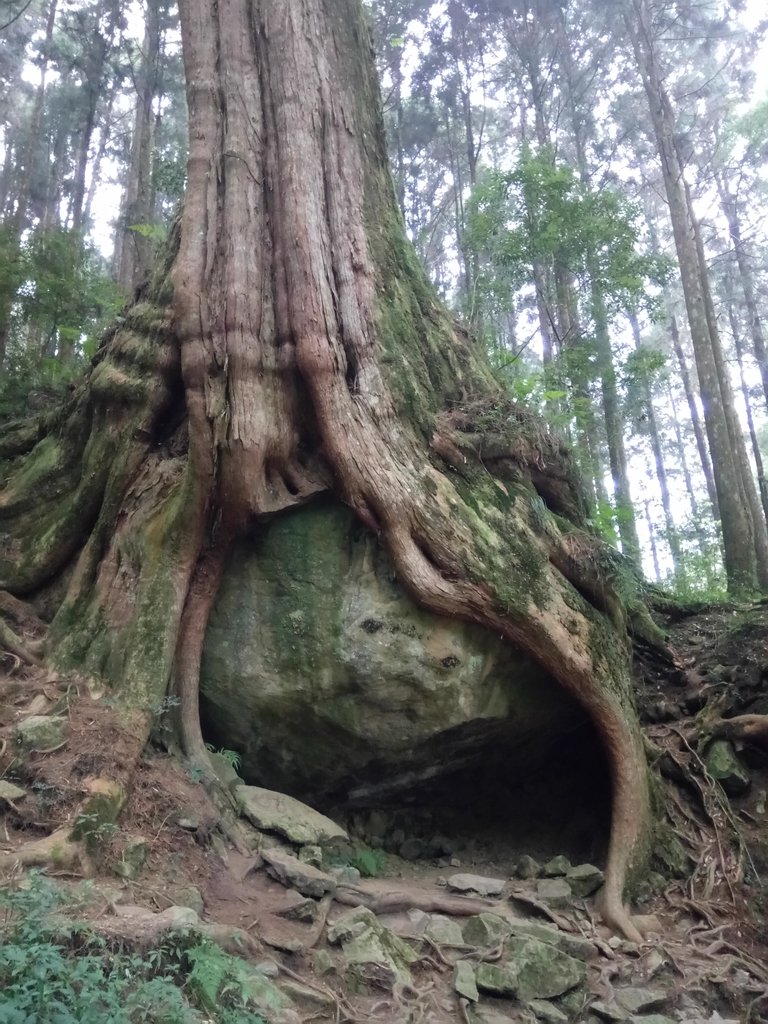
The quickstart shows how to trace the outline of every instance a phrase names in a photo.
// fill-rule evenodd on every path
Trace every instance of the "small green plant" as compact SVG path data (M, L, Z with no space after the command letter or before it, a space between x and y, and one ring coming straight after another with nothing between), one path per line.
M210 752L218 754L221 757L236 771L239 769L242 761L241 755L236 751L224 748L217 748L213 745L207 742L206 747Z
M65 903L61 892L40 875L31 875L26 888L0 890L0 1021L4 1024L154 1024L199 1024L201 1010L213 1024L264 1024L263 1019L247 1005L260 982L269 983L243 961L225 953L212 943L183 933L166 937L163 945L141 956L114 950L85 927L54 925L50 915ZM285 997L272 985L274 1002Z

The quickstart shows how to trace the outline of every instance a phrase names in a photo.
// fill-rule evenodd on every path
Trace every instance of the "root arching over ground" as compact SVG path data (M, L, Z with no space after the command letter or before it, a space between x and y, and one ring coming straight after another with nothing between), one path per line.
M181 6L191 137L187 199L165 263L102 344L91 372L63 408L5 428L0 443L0 589L53 612L47 653L52 663L108 682L132 714L135 760L147 739L154 709L176 694L184 752L206 768L196 695L205 625L229 549L239 535L324 491L335 491L386 546L399 579L418 603L437 613L477 623L504 636L570 692L588 712L605 747L612 776L613 814L602 911L607 922L633 940L640 937L622 903L628 873L643 866L651 826L645 758L631 693L628 625L635 612L618 596L616 562L586 528L581 498L566 452L542 424L504 398L475 342L462 334L439 307L404 239L386 164L378 92L359 0L264 0L254 12L248 0L191 0ZM38 658L36 651L21 642L16 656Z

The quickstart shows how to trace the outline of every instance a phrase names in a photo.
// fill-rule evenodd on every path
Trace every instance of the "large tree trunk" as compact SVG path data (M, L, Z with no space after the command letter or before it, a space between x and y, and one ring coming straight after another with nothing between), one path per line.
M401 584L427 610L489 627L529 657L576 698L591 718L607 754L613 785L613 814L602 907L606 920L635 940L640 936L621 903L627 872L642 865L650 834L645 757L633 707L625 610L614 592L609 551L587 531L562 449L544 427L504 398L475 345L457 332L438 306L405 239L385 155L377 84L360 0L185 0L182 22L191 136L188 189L172 266L158 266L150 291L105 343L89 378L63 412L0 437L0 517L9 542L0 548L0 585L18 594L31 594L72 564L68 593L52 625L52 654L59 663L113 680L126 700L146 713L163 698L172 673L182 704L182 740L189 756L205 765L196 696L205 625L227 552L241 533L324 490L334 491L384 543Z

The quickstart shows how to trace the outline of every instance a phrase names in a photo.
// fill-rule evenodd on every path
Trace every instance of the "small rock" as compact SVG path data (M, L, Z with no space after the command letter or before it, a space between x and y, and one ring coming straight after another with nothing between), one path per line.
M519 937L530 937L554 946L563 952L578 959L588 961L594 957L597 951L596 947L590 940L578 935L562 931L555 927L539 921L517 920L511 922L511 933Z
M618 1022L625 1021L628 1016L627 1011L620 1007L614 1002L607 1003L599 1000L594 1002L590 1006L590 1010L596 1015L602 1019L611 1022Z
M554 857L544 865L541 871L541 875L545 878L552 878L565 876L572 867L568 858L562 855L559 855Z
M336 970L336 966L332 956L327 950L320 949L314 952L312 956L312 962L313 972L320 977L332 973Z
M460 892L475 892L484 897L501 895L505 885L505 880L484 877L471 874L454 874L447 879L447 884L450 889Z
M186 831L195 832L199 829L199 821L193 818L188 818L185 817L177 819L177 826Z
M293 920L297 920L305 922L313 922L317 920L320 905L315 899L301 897L299 893L294 893L295 900L286 907L278 912L278 916Z
M18 724L14 733L17 744L27 750L47 750L58 746L64 742L66 735L66 718L52 716L32 715Z
M27 792L23 789L6 780L0 780L0 800L10 802L19 800L27 796Z
M274 960L264 960L259 962L255 965L255 969L266 977L272 978L279 977L280 971L279 965Z
M569 883L563 878L548 878L540 880L537 884L537 895L551 907L557 909L564 909L569 906L572 893Z
M516 990L517 997L526 1003L536 999L550 999L560 996L581 984L587 975L584 963L562 952L553 946L532 938L519 938L514 936L505 942L505 954L514 966L517 975Z
M329 869L329 874L336 879L337 883L341 885L355 885L361 880L361 872L353 866L349 865L343 865L335 867Z
M190 885L180 890L175 893L175 899L178 906L190 908L194 910L201 917L205 908L204 900L200 888Z
M127 880L134 880L139 877L144 867L150 851L150 844L144 837L134 836L126 839L120 852L120 858L113 866L114 873Z
M465 943L460 924L445 916L439 915L430 915L424 931L425 935L434 942L440 945L461 946Z
M636 987L630 987L615 990L616 1003L631 1015L641 1013L646 1010L653 1010L658 1008L668 999L668 993L662 990L655 990Z
M454 990L461 996L472 1002L477 1002L479 999L479 994L473 967L468 961L460 960L455 963L453 986Z
M335 891L337 883L333 877L308 864L304 864L296 858L276 848L262 851L262 855L267 865L268 872L286 887L295 888L304 896L321 897L327 892Z
M488 947L495 946L510 935L511 927L508 921L491 913L485 912L468 918L462 930L463 937L465 944L481 947Z
M482 963L477 966L475 976L477 988L481 991L503 997L513 997L517 994L518 974L514 964L494 964Z
M450 868L456 868L461 867L461 859L457 856L451 856L449 863Z
M569 869L565 877L575 895L583 898L591 895L604 883L604 873L598 868L589 864L582 864Z
M322 867L323 854L321 846L315 845L308 845L301 848L298 855L298 859L303 863L310 864L318 868Z
M537 878L541 871L541 866L534 858L528 855L523 855L518 862L516 869L516 873L519 878L526 880Z
M608 947L615 951L621 948L623 944L623 940L618 936L612 934L607 941Z
M568 1021L568 1016L552 1003L547 1000L532 1000L527 1006L535 1015L540 1020L547 1022L547 1024L560 1024Z
M629 1018L628 1024L677 1024L677 1022L671 1018L667 1016L659 1014L650 1014L648 1015L635 1015Z
M403 859L411 861L417 860L421 858L424 852L424 842L416 837L412 837L405 840L401 845L399 849L399 854Z
M737 796L743 794L751 787L751 777L737 756L732 744L726 740L715 740L708 749L705 758L706 769L712 777L719 781L724 791L730 796Z
M234 793L245 815L257 828L275 832L298 844L309 845L324 843L336 838L348 839L347 833L338 825L330 819L292 797L285 794L256 787L242 785L234 787Z
M407 983L411 981L409 966L419 958L410 946L382 924L370 910L361 906L340 916L328 929L328 940L332 943L340 943L352 985L362 984L368 986L390 988L397 982Z
M652 949L641 958L640 965L643 975L647 978L651 978L663 968L666 962L665 957L656 949Z

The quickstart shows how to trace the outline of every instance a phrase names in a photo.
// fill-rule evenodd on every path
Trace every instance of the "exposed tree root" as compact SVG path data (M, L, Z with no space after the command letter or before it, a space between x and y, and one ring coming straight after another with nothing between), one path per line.
M386 914L416 909L428 913L444 914L456 916L471 916L490 911L500 916L511 916L509 908L497 902L486 900L461 897L445 897L396 891L373 892L350 886L339 886L334 893L334 899L338 902L355 907L364 906L376 914Z
M7 624L0 617L0 649L4 650L15 656L28 665L36 666L40 666L42 662L39 656L31 649L29 644L25 644Z
M746 714L727 719L721 719L707 725L712 738L721 737L753 744L768 749L768 715L762 714Z

